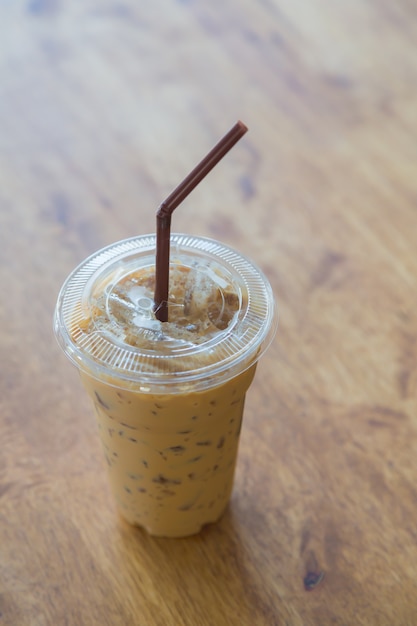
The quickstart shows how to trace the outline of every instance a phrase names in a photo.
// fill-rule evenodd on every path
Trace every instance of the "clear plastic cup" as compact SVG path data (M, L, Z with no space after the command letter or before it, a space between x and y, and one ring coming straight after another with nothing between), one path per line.
M254 376L257 362L274 337L277 324L277 312L271 287L263 273L243 255L214 240L172 233L171 238L169 322L158 322L153 312L154 269L156 240L154 235L140 236L115 243L91 255L70 274L59 293L54 320L55 332L59 343L68 357L78 368L83 383L95 406L100 436L108 468L110 483L120 513L130 523L144 528L151 535L181 537L197 533L204 525L217 521L227 506L232 489L245 396Z

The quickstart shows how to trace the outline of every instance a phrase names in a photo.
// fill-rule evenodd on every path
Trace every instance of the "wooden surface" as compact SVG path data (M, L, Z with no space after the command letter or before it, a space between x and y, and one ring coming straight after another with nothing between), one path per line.
M82 0L4 0L0 5L0 626L96 626L365 625L414 626L417 622L417 254L417 9L414 0L355 0L338 2L290 0L159 0L152 2ZM234 494L228 511L220 523L185 541L153 539L119 521L110 495L92 411L75 371L55 344L51 320L58 289L69 272L88 254L117 239L153 231L156 206L239 117L250 127L248 134L175 213L173 230L219 238L257 261L271 280L281 308L278 338L262 361L247 401Z

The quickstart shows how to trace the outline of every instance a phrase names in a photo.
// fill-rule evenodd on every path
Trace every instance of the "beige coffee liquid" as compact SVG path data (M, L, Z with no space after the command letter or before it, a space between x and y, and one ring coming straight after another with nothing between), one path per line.
M83 383L95 403L101 439L108 467L111 486L121 513L130 523L144 527L150 534L174 537L197 533L206 524L218 520L228 503L232 488L245 395L254 375L256 365L225 384L195 393L191 391L178 394L152 394L113 387L81 373Z
M143 384L120 380L108 373L99 380L85 370L80 372L83 382L96 407L100 435L108 467L111 486L121 513L130 523L141 526L154 535L178 537L196 533L206 524L218 520L228 503L232 488L245 396L255 372L255 364L233 378L218 385L212 380L207 381L207 389L194 390L192 382L178 386L172 394L168 389L155 393ZM204 342L226 328L240 306L238 296L221 276L199 276L191 268L179 265L173 269L170 281L169 322L163 324L156 319L152 311L152 297L154 281L154 268L145 268L131 273L120 281L111 276L96 287L91 298L90 315L81 319L79 315L74 326L74 341L79 332L94 334L98 329L102 334L116 318L120 342L145 350L166 352L173 343L178 346ZM197 367L206 357L212 362L216 355L202 355L198 357ZM161 332L161 341L155 341L155 335Z

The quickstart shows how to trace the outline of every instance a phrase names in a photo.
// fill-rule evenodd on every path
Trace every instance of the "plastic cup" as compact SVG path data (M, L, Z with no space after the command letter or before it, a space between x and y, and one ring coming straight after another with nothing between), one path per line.
M277 312L271 287L263 273L243 255L214 240L178 234L171 234L169 323L157 321L153 312L153 294L156 239L153 235L140 236L115 243L91 255L70 274L59 293L54 320L55 332L59 343L68 357L78 368L83 384L94 404L111 486L120 513L131 524L142 527L152 536L181 537L198 533L202 527L219 519L227 506L232 491L245 396L254 376L257 362L274 337L277 324Z

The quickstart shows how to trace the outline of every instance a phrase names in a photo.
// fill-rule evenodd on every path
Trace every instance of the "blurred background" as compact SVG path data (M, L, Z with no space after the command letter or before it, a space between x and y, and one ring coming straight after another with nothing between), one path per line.
M199 589L188 595L187 625L203 624L206 610L213 624L283 624L297 626L353 623L410 626L415 620L416 506L417 291L416 222L417 182L417 12L415 0L209 0L154 0L150 2L95 0L0 0L0 331L2 368L0 380L0 585L0 612L14 624L136 624L140 609L178 626L182 615L177 583L181 575L192 590L196 571L205 579L205 604L199 605ZM75 374L55 344L51 326L57 292L68 273L90 253L116 240L155 231L155 213L161 202L239 118L250 130L174 213L172 230L220 239L253 259L267 273L279 301L280 323L277 339L261 362L248 399L231 513L212 532L179 547L150 542L118 528L117 533L90 407ZM314 594L306 594L303 580L313 569L322 582ZM49 618L32 621L32 609L50 611ZM107 617L110 598L123 618ZM138 590L145 579L139 610ZM163 603L161 588L172 600ZM59 557L50 559L51 544Z

